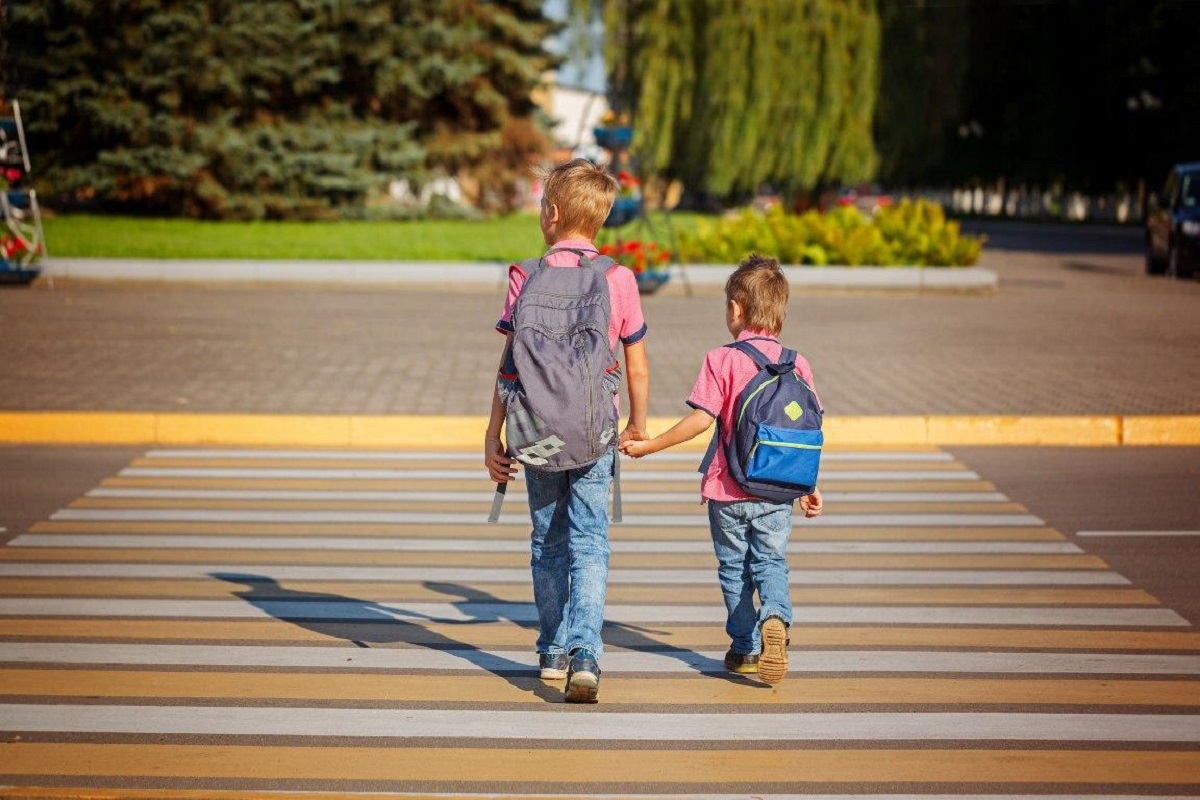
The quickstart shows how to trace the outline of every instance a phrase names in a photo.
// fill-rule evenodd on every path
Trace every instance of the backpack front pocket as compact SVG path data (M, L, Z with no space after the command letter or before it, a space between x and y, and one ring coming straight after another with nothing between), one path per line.
M771 426L760 423L756 428L755 443L749 455L746 473L747 479L769 483L816 487L823 441L823 432L818 429L796 429Z

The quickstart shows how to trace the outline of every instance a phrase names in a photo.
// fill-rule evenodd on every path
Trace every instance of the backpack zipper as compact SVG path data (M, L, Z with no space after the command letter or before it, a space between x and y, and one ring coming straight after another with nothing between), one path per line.
M818 445L811 445L769 440L757 440L749 453L748 460L752 460L756 452L760 445L764 445L797 449L812 450L820 450L823 448Z

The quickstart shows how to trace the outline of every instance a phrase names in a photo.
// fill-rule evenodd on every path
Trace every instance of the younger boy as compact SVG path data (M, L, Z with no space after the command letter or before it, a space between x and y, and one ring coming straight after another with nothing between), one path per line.
M618 340L623 344L630 406L627 426L605 454L592 464L563 471L550 471L524 464L532 526L531 563L535 602L539 620L537 645L542 679L567 679L567 702L596 702L598 692L601 639L609 557L607 506L618 442L649 437L645 434L649 377L644 341L646 330L634 273L622 267L613 267L605 274L610 304L608 343L615 351ZM593 241L608 216L619 188L616 180L603 169L581 158L551 169L545 179L539 224L549 251L543 258L549 268L579 268L579 251L592 258L599 256ZM497 390L493 397L484 450L485 463L493 480L502 484L514 479L516 461L508 456L502 437L506 409ZM527 276L518 264L510 268L507 300L496 328L507 336L505 354L512 345L513 310Z
M765 683L776 684L787 674L787 629L792 622L786 547L792 525L792 504L772 502L747 494L728 472L725 446L733 432L736 399L759 370L749 356L727 346L710 350L687 402L694 410L668 431L648 441L626 441L620 448L625 455L640 457L687 441L707 431L718 418L721 441L702 480L701 495L708 506L711 534L719 566L718 574L727 610L726 630L733 642L723 661L729 672L758 675ZM738 266L726 283L726 321L729 332L737 341L747 341L774 362L784 350L778 339L786 313L789 294L788 280L775 259L753 254ZM822 498L818 489L800 499L801 510L810 518L821 514ZM806 359L797 356L795 372L811 386L813 373ZM754 595L757 588L761 608L755 611Z

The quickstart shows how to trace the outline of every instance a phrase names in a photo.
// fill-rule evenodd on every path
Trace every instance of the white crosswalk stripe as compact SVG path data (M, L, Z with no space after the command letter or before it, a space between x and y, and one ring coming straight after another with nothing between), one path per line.
M455 670L528 673L537 661L529 652L489 652L462 649L429 651L391 648L364 648L54 643L0 643L0 658L3 662L75 665L148 665L318 668L328 670ZM1200 656L1017 652L1013 653L861 650L805 650L792 653L790 670L809 673L920 673L1141 674L1183 676L1200 676ZM604 667L611 672L670 673L723 672L723 650L644 652L617 651L604 656Z

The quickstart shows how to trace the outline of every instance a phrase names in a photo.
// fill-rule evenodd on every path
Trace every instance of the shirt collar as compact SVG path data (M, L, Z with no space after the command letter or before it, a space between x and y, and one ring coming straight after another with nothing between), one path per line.
M761 330L743 330L737 337L737 341L743 341L752 338L763 338L778 342L777 336Z
M598 253L598 249L594 243L590 241L582 239L569 239L559 241L552 245L547 252L551 250L571 249L595 252Z

